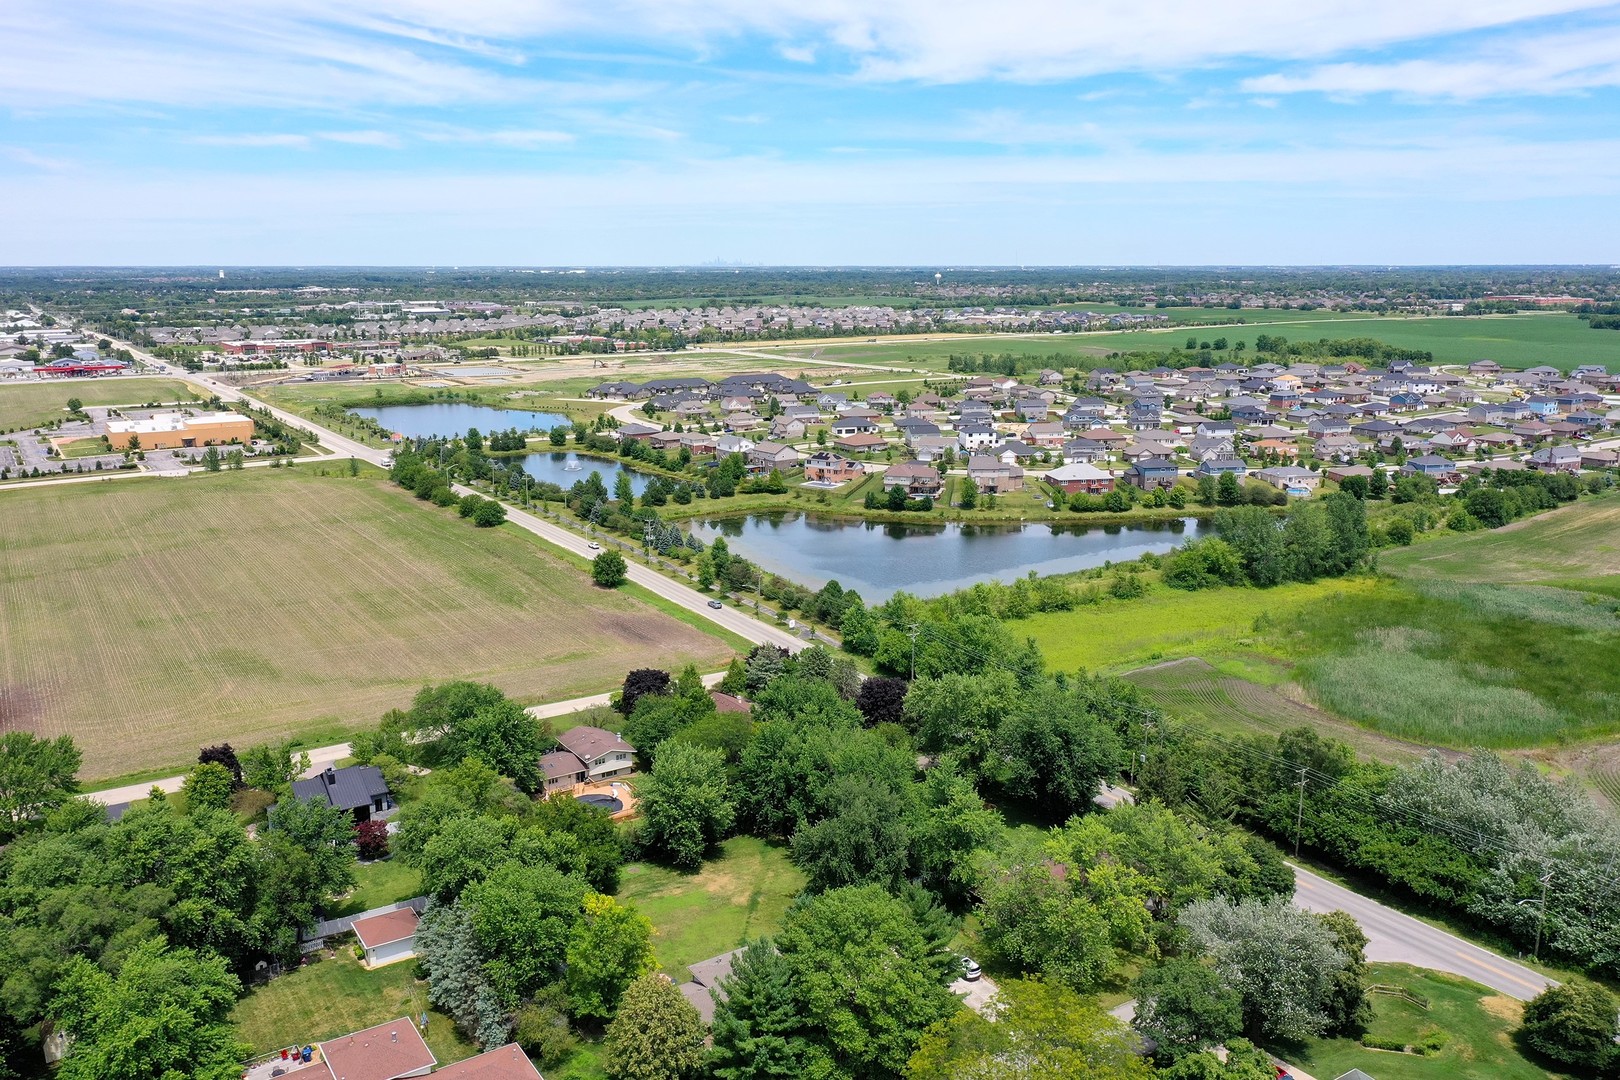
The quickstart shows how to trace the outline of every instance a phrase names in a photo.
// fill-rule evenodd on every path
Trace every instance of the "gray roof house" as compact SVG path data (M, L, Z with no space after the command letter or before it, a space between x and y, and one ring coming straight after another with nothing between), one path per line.
M293 781L292 788L294 796L302 801L321 799L336 808L350 812L357 821L368 820L374 812L380 812L393 806L391 794L378 767L357 765L338 769L329 766L313 778Z

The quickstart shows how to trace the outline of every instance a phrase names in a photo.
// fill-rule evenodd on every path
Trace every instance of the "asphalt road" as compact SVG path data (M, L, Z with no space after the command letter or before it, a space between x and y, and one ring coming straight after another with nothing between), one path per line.
M1460 975L1515 999L1529 1000L1553 982L1531 969L1336 884L1296 865L1296 904L1308 910L1323 912L1341 910L1353 915L1369 939L1366 952L1368 961L1401 963Z

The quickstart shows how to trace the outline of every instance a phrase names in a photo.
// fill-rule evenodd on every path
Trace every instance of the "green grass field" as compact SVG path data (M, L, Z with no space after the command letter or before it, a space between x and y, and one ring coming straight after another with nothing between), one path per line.
M147 482L16 489L0 495L0 717L6 728L75 736L84 751L87 781L192 760L198 746L227 739L239 746L318 729L327 738L370 724L429 682L462 678L492 682L525 702L562 699L609 689L633 666L716 668L732 654L724 642L621 593L603 591L513 525L485 531L375 479L322 478L303 470L259 470Z
M1372 1050L1346 1038L1309 1040L1302 1048L1274 1048L1291 1062L1320 1078L1332 1078L1356 1068L1380 1080L1537 1080L1558 1075L1525 1058L1512 1038L1523 1009L1520 1003L1456 976L1395 964L1372 964L1368 975L1371 982L1403 987L1429 1002L1427 1010L1396 996L1372 995L1375 1017L1369 1028L1369 1035L1414 1044L1434 1029L1445 1034L1445 1046L1431 1056Z
M1406 579L1439 578L1472 581L1520 582L1593 581L1601 587L1591 591L1609 591L1610 584L1602 579L1620 574L1620 497L1587 499L1487 532L1448 534L1412 547L1381 553L1381 568Z
M37 426L53 419L63 419L69 398L77 398L86 406L140 405L150 403L167 403L196 400L198 396L189 385L177 380L162 378L119 378L81 379L11 385L0 385L0 432Z
M1377 585L1367 578L1286 585L1271 589L1232 588L1185 592L1153 584L1147 596L1133 600L1108 599L1069 611L1038 614L1011 625L1015 634L1034 637L1051 669L1072 671L1080 668L1115 673L1163 660L1191 656L1215 657L1266 651L1261 632L1266 623L1287 617L1330 597L1373 590Z
M1439 364L1464 364L1489 357L1506 367L1521 369L1546 364L1568 370L1582 363L1604 363L1612 370L1620 369L1620 333L1595 331L1569 313L1537 313L1502 316L1441 317L1371 316L1360 313L1275 311L1231 313L1245 324L1059 335L962 335L943 341L883 341L851 344L799 345L785 351L784 364L790 356L943 370L949 354L1003 354L1093 358L1113 352L1160 351L1180 348L1190 336L1209 341L1224 336L1232 346L1243 340L1252 363L1254 339L1260 334L1280 335L1292 341L1372 337L1393 346L1430 351ZM1211 364L1231 357L1231 353L1210 352ZM1203 312L1216 319L1222 312Z
M746 940L775 933L791 901L804 889L804 876L791 863L786 850L752 837L740 836L726 841L717 857L710 860L696 874L685 874L652 864L638 863L624 868L618 899L634 906L654 923L653 945L661 970L680 983L688 977L687 966L738 947Z
M394 859L387 859L356 865L356 887L344 900L326 914L333 918L352 915L422 895L422 877L420 871Z
M236 1005L232 1014L239 1036L259 1054L333 1038L405 1016L417 1021L425 1010L429 1018L425 1039L441 1066L477 1054L477 1047L459 1036L449 1018L428 1007L427 982L415 980L415 962L405 961L367 972L346 948L339 948L333 956L320 959L253 990Z

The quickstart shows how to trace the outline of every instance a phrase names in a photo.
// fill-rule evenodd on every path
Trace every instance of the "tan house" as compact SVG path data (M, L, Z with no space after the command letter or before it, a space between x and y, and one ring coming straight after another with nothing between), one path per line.
M942 489L942 479L939 473L933 466L915 461L895 465L889 468L883 477L883 485L885 489L901 485L910 497L919 498L924 496L937 497Z
M1004 494L1022 490L1024 485L1024 470L1017 466L1004 463L993 457L982 455L974 455L969 460L967 472L980 491L987 494Z
M865 475L865 470L859 463L837 455L825 452L819 452L810 456L805 463L805 473L807 481L814 483L833 484L842 484Z
M555 736L561 748L541 756L540 763L545 782L545 793L572 792L576 786L624 775L633 771L636 750L619 735L594 726L580 725Z

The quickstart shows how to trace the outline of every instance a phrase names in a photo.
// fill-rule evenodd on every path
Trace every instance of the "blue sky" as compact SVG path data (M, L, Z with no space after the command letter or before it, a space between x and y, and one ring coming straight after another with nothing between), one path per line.
M0 15L0 264L667 264L727 260L781 264L1001 264L1611 262L1620 259L1620 5L1534 0L1005 0L993 4L938 0L598 0L5 0Z

